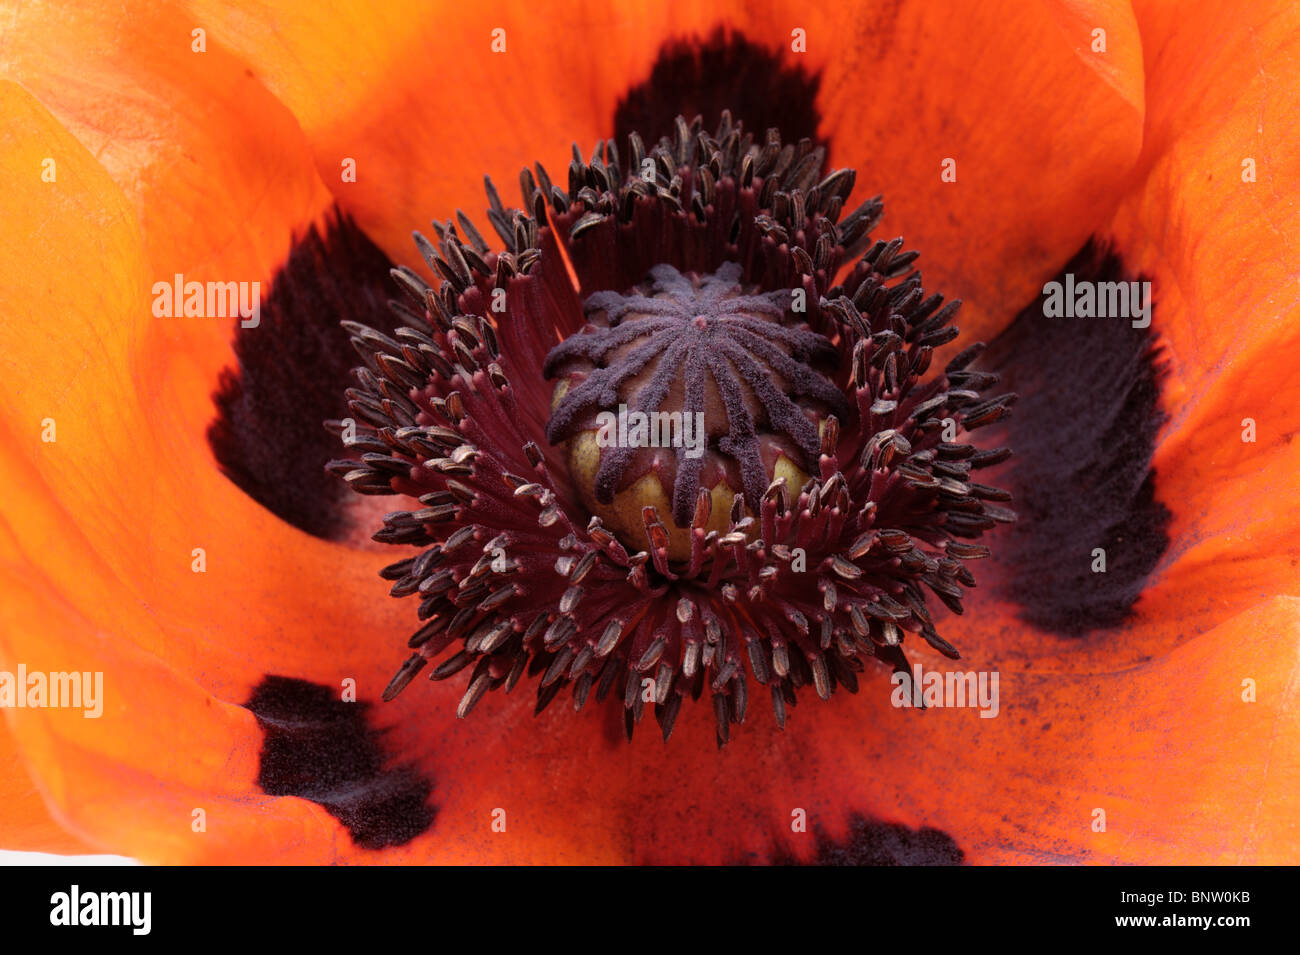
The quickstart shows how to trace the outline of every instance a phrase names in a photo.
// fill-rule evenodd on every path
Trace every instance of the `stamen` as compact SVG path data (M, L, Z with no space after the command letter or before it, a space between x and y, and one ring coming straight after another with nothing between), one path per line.
M492 689L510 690L526 674L538 681L538 714L568 688L575 708L621 698L629 736L650 704L666 740L686 697L710 696L720 745L748 715L749 675L769 688L776 724L783 727L803 686L829 700L840 687L856 693L868 665L907 670L903 646L909 633L954 658L927 604L927 593L956 614L975 578L964 562L988 557L984 532L1014 518L1004 491L971 478L1010 453L968 444L970 434L1007 416L1015 396L985 396L997 376L969 369L979 347L968 347L940 369L932 358L955 338L956 303L924 292L901 241L868 238L883 206L876 198L840 218L855 176L824 169L824 152L807 141L785 146L774 129L757 141L725 114L714 136L679 117L674 136L650 147L631 135L626 174L613 143L599 143L589 162L575 151L566 193L541 168L520 178L526 212L506 208L490 184L488 219L506 247L493 252L464 216L436 227L437 242L417 242L440 284L435 289L409 269L393 276L414 305L397 310L409 326L390 334L350 327L365 364L348 394L360 455L329 467L360 494L403 494L415 504L388 514L374 539L418 550L383 571L395 597L417 596L419 628L386 697L401 691L428 663L432 680L465 679L457 715L484 708ZM653 441L633 415L656 415L676 442Z

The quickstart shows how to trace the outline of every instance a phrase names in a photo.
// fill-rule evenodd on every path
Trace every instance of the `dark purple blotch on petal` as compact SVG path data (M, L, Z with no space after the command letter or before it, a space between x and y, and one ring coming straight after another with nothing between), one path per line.
M1000 375L1002 386L1022 396L999 441L1016 449L998 479L1012 493L1020 524L1002 534L998 546L1004 595L1020 605L1025 620L1044 629L1075 636L1120 624L1130 616L1147 580L1169 547L1170 510L1157 499L1157 476L1151 465L1157 433L1166 416L1159 406L1163 371L1154 331L1157 319L1146 329L1123 317L1044 317L1042 295L1027 307L991 344L979 365ZM1127 282L1143 280L1127 270L1118 254L1091 240L1054 279L1061 283L1070 272L1076 282ZM1105 573L1093 571L1095 549L1105 550Z
M234 348L237 367L223 371L214 396L216 415L207 436L221 470L252 498L295 527L318 537L338 539L347 532L344 504L352 498L346 484L324 470L327 462L341 454L340 438L324 429L321 421L344 418L349 414L345 391L353 382L351 371L357 357L340 322L348 319L388 333L401 324L386 304L392 295L391 262L352 221L334 212L323 235L314 227L295 241L286 262L264 293L259 325L235 330Z
M677 116L702 116L706 128L713 129L724 110L730 110L760 142L767 128L780 128L784 141L794 143L804 138L818 140L819 114L815 106L820 80L782 58L775 50L756 44L742 34L719 29L707 38L675 39L662 47L647 79L631 88L621 99L615 111L613 139L621 150L634 130L650 145L672 133Z
M376 850L408 843L432 826L436 810L428 804L433 784L412 766L391 765L381 732L368 721L372 708L367 702L343 702L339 689L294 678L267 675L243 705L253 713L264 735L257 784L270 796L298 796L320 804L347 829L354 843L362 849Z
M854 812L849 821L849 833L845 839L838 841L828 838L823 830L815 824L809 837L815 840L816 848L813 857L804 863L785 851L774 851L769 859L751 859L756 864L843 866L944 866L961 865L965 860L965 853L951 836L941 830L929 827L912 829L900 824L881 822Z

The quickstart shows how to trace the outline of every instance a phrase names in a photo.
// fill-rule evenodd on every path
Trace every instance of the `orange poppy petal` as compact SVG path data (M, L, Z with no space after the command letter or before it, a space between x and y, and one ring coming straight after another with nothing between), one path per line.
M147 859L184 859L206 852L233 859L246 850L245 831L227 825L224 835L200 847L191 828L192 809L287 807L271 816L277 846L303 843L302 827L336 825L319 806L299 800L273 800L254 787L262 735L249 711L238 705L272 667L335 684L355 679L360 697L377 697L392 668L357 639L374 627L405 627L405 613L369 599L375 568L348 561L349 549L310 538L284 525L219 476L200 428L187 424L176 391L210 386L178 377L165 362L138 377L133 371L157 321L150 313L145 254L131 204L92 157L24 89L0 82L0 164L14 186L4 195L6 279L0 301L8 320L0 331L3 376L16 384L11 410L1 419L6 591L0 629L0 660L41 672L103 672L106 704L101 718L84 718L80 710L29 708L7 710L10 727L57 817L96 844ZM346 599L331 600L328 612L298 605L299 595L334 592L368 597L349 612ZM95 283L62 280L87 260L98 263ZM58 184L40 181L40 159L58 156ZM196 548L201 548L206 572L195 573ZM59 322L47 320L52 300L59 303ZM316 635L305 643L300 627Z
M1129 3L1085 0L1034 4L1006 3L954 4L905 3L884 19L858 14L846 23L829 7L819 11L829 21L817 29L826 57L821 106L833 165L857 167L860 196L883 193L886 207L881 236L903 235L909 248L919 249L928 287L965 301L959 323L970 340L988 340L1104 222L1140 151L1144 108L1143 53ZM956 181L944 181L941 164L954 160ZM1094 52L1095 31L1104 31L1105 52Z
M1170 6L1156 3L1139 7L1150 72L1147 134L1141 164L1144 178L1119 209L1111 230L1121 243L1130 266L1154 278L1159 309L1159 330L1174 376L1167 398L1177 423L1211 393L1209 383L1234 362L1255 367L1246 404L1266 396L1283 381L1276 371L1257 367L1258 361L1285 355L1296 326L1292 316L1300 295L1294 268L1298 250L1294 232L1300 210L1289 194L1299 164L1289 137L1298 111L1289 80L1297 53L1300 13L1290 4L1255 4L1230 31L1224 31L1221 15L1209 4Z
M322 178L341 203L396 261L411 261L411 226L483 208L482 175L513 184L518 170L539 158L562 186L570 139L586 150L612 131L615 106L633 85L645 81L666 40L706 37L721 24L821 79L818 101L833 163L858 167L859 195L886 194L886 226L922 250L929 284L968 302L963 326L977 337L990 335L1103 221L1140 148L1143 112L1142 51L1127 2L1073 0L1049 4L901 5L887 12L855 4L823 9L785 3L709 9L686 3L624 5L612 20L603 7L572 2L563 14L540 19L526 1L470 10L461 5L411 4L327 12L314 5L195 5L200 17L292 109L310 138ZM958 160L957 182L941 181L941 161ZM1092 53L1093 30L1105 30L1106 53ZM601 22L598 42L571 24ZM356 160L356 182L343 182L342 163ZM505 30L505 53L491 49L496 29Z
M1299 705L1292 676L1300 660L1300 599L1276 597L1242 613L1168 655L1139 666L1099 673L1003 667L977 649L962 665L971 669L1000 669L1001 710L997 718L981 719L971 710L892 711L879 693L864 706L869 712L840 707L829 717L836 727L819 734L821 770L806 781L810 793L860 790L888 817L913 826L935 826L951 834L973 862L1054 861L1259 864L1296 862L1295 821L1300 778L1300 739L1293 729ZM1243 702L1244 680L1254 681L1256 702ZM1105 832L1093 830L1097 809L1105 811ZM832 762L833 755L854 752L855 759Z
M1286 361L1270 361L1262 347L1256 360L1236 362L1218 376L1212 395L1199 402L1159 446L1155 460L1159 492L1170 502L1172 546L1164 569L1157 575L1137 607L1144 616L1181 622L1184 629L1170 627L1169 638L1203 631L1254 602L1274 594L1295 592L1300 574L1300 544L1295 529L1296 481L1300 471L1300 441L1296 441L1295 409L1300 403L1300 386ZM1258 420L1257 441L1243 442L1243 422L1249 417ZM1256 375L1277 383L1271 394L1259 393ZM1280 353L1295 355L1294 345Z
M91 854L97 851L95 846L69 832L51 813L34 779L29 773L15 739L6 725L0 729L0 802L4 807L0 820L0 844L9 850L44 852L62 854Z
M287 253L292 232L325 211L331 198L319 182L305 138L287 109L256 80L242 61L209 36L197 52L193 18L172 4L142 4L128 8L92 4L66 8L21 5L7 14L4 45L0 47L0 71L30 92L102 164L127 197L140 225L150 281L169 280L178 273L199 281L264 281ZM230 359L230 324L209 321L159 324L148 337L153 346L144 366L152 369L166 363L197 379L211 380ZM197 419L211 414L207 395L196 393L186 411ZM63 179L58 157L51 157L60 183Z
M193 18L169 4L147 4L130 10L85 6L72 10L20 7L6 20L6 41L0 60L4 72L39 100L105 168L139 212L146 255L154 268L222 268L236 274L263 275L282 259L289 243L284 224L308 221L328 201L314 173L305 141L290 112L255 81L242 61L208 37L201 52L194 49Z
M1300 258L1300 207L1288 197L1300 172L1290 135L1298 115L1290 81L1300 49L1300 13L1290 4L1254 4L1229 32L1222 29L1221 11L1209 4L1180 5L1177 11L1158 3L1138 6L1149 71L1147 136L1142 159L1145 181L1122 204L1111 230L1132 269L1153 279L1156 302L1154 321L1170 371L1163 400L1172 420L1154 455L1158 493L1174 513L1170 565L1146 597L1142 608L1154 616L1178 614L1197 632L1274 593L1293 591L1300 559L1291 504L1300 472L1300 442L1294 442L1300 387L1293 372L1293 357L1300 344L1300 292L1295 265Z
M295 594L373 592L373 557L356 567L351 550L309 537L289 527L249 499L218 472L205 438L213 384L169 363L156 345L155 331L160 325L209 319L160 319L151 315L146 258L129 202L83 148L19 86L4 84L0 115L8 147L3 162L15 185L6 195L4 312L11 317L0 331L0 365L7 380L21 383L2 422L7 435L2 458L14 482L5 517L21 557L109 626L121 603L144 605L162 627L156 641L142 633L139 642L187 672L207 672L245 693L265 671L270 658L254 659L248 643L230 638L247 627L247 606L265 604L260 623L285 635L277 658L286 669L314 671L334 651L353 646L353 640L323 628L314 645L290 649L303 616ZM385 620L382 605L337 618L339 629ZM60 158L57 186L39 181L40 159L50 153ZM65 280L85 261L98 263L95 283ZM207 416L190 421L189 407L208 402ZM196 548L202 548L206 570L195 573ZM58 302L59 321L48 321L50 302Z
M92 853L96 848L70 833L50 812L34 778L29 772L8 724L9 709L5 709L5 720L0 721L0 807L0 845L8 849L73 854ZM0 562L7 567L16 565L19 554L15 542L8 534L0 533ZM0 659L0 668L10 673L15 673L16 660Z
M117 845L150 846L153 858L215 861L259 857L263 846L277 845L276 858L314 861L552 862L757 861L786 856L808 861L834 844L855 852L854 814L889 824L971 862L1295 863L1296 782L1300 781L1300 745L1291 729L1299 702L1287 681L1297 665L1299 599L1275 597L1155 662L1105 673L1047 672L1005 666L978 653L965 667L1000 670L999 715L983 720L971 709L894 709L887 684L828 706L801 708L783 735L759 712L723 752L715 750L707 707L687 707L670 746L647 734L630 745L597 713L551 712L534 721L527 697L490 698L468 723L457 723L443 700L422 698L422 715L397 722L395 748L423 752L423 763L436 769L436 825L409 845L379 853L357 849L318 808L294 799L222 798L230 780L251 777L253 739L180 736L201 754L170 771L200 784L167 808L175 818L188 798L219 806L226 837L160 845L155 824L117 833ZM151 809L173 799L115 769L115 799ZM791 831L797 809L807 815L808 833ZM221 745L232 745L234 754L221 766ZM1214 732L1189 732L1189 720ZM593 793L591 779L611 780ZM1242 698L1252 680L1255 702Z
M1290 246L1297 210L1279 197L1298 171L1286 148L1286 123L1265 120L1295 112L1285 89L1267 79L1293 72L1295 11L1258 8L1243 30L1221 37L1218 12L1209 6L1181 8L1176 15L1158 3L1140 11L1149 72L1147 134L1139 184L1126 196L1114 221L1098 234L1120 254L1129 277L1154 280L1153 328L1167 370L1157 410L1169 419L1153 446L1155 510L1167 514L1169 542L1136 604L1142 642L1127 628L1123 641L1061 641L1056 653L1074 653L1079 668L1158 655L1275 594L1293 592L1300 557L1290 505L1300 461L1292 433L1300 388L1289 366L1300 335L1294 313L1300 299ZM1121 412L1134 376L1114 380L1107 353L1123 345L1140 349L1145 339L1123 320L1051 320L1030 305L1029 344L1066 339L1048 349L1063 368L1038 395L1024 395L1010 427L1060 435L1060 456L1067 461L1088 421L1060 430L1061 423ZM1059 499L1062 512L1081 501L1114 511L1125 486L1119 474L1132 466L1143 422L1129 414L1101 436L1116 458L1105 466L1105 482L1089 477L1075 500ZM1135 495L1134 510L1114 530L1107 575L1089 573L1091 542L1065 531L1052 546L1092 581L1114 583L1117 567L1151 546ZM1242 182L1244 151L1259 156L1257 183ZM1063 590L1060 575L1039 571L1045 587ZM1024 442L1009 441L1024 464ZM1086 522L1090 510L1082 507L1074 520ZM1009 386L1020 390L1013 364ZM1034 530L1022 525L1012 536Z
M608 133L614 108L629 79L648 71L661 39L679 30L688 34L712 25L717 14L649 2L622 6L615 18L597 4L573 3L561 14L538 16L536 5L516 0L489 6L418 2L325 9L312 3L191 4L198 17L223 44L239 52L259 78L292 110L311 142L320 175L340 204L395 261L412 261L411 230L451 216L458 207L477 219L485 206L483 175L510 185L521 169L539 158L563 184L571 139L587 150ZM598 42L571 25L586 22L602 23ZM344 181L344 161L355 160L355 181ZM505 52L493 52L494 39L505 44Z

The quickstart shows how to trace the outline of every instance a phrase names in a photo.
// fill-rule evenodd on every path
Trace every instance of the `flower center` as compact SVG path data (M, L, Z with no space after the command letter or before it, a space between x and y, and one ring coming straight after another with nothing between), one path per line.
M584 504L635 551L647 547L645 516L656 522L670 516L668 556L677 563L690 558L690 528L702 492L707 494L711 519L702 529L725 532L736 495L750 514L757 515L762 494L776 476L797 490L807 481L819 450L819 427L831 411L845 417L849 409L842 391L817 369L836 365L837 350L825 336L811 330L791 308L793 296L786 290L766 291L740 282L741 266L728 262L709 275L683 274L670 265L656 266L646 280L628 293L596 292L585 301L586 327L550 350L543 370L548 378L558 378L547 435L552 443L566 442L571 477Z
M932 359L956 337L956 304L925 293L901 240L870 241L883 204L872 198L845 215L855 173L824 168L824 151L807 140L783 145L776 129L759 141L724 114L715 135L679 117L675 134L650 148L632 133L623 160L613 142L601 142L588 163L575 149L565 192L539 166L521 175L524 211L507 208L490 185L488 218L505 247L494 252L465 215L438 227L438 244L417 238L439 287L406 268L393 273L414 306L396 306L407 326L390 335L348 324L364 363L349 396L354 422L332 424L360 454L329 466L360 494L402 494L416 503L387 513L374 539L419 550L383 570L396 597L419 596L413 652L384 695L391 699L431 660L437 681L473 667L457 714L466 715L488 692L536 675L539 713L567 687L576 709L614 694L629 737L649 706L667 738L685 701L709 693L719 744L746 717L751 679L767 687L778 726L804 686L828 700L838 687L857 692L860 672L909 668L902 644L909 632L951 658L958 653L938 632L931 597L958 614L964 590L976 582L965 562L989 555L978 537L1013 518L1006 492L974 480L973 473L1007 458L1007 449L977 449L968 436L1006 414L1014 395L983 396L997 376L972 368L982 346L968 346L939 368Z

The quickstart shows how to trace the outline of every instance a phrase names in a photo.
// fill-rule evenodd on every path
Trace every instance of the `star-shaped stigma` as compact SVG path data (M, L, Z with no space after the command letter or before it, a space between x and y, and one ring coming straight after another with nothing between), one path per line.
M652 268L648 280L628 294L602 290L589 296L584 306L589 327L553 347L543 368L547 378L567 377L569 381L548 422L547 437L555 445L592 426L594 415L624 407L628 413L692 414L692 421L703 421L710 448L736 463L745 504L756 514L770 479L770 463L764 461L764 443L800 457L799 466L810 469L820 451L819 422L829 414L848 415L844 393L816 368L833 364L839 352L827 338L802 324L790 309L794 297L789 290L756 293L743 286L741 266L727 262L710 275L684 274L666 263ZM704 458L678 445L672 497L672 513L677 525L688 526L698 499ZM615 445L602 453L593 488L597 501L612 502L639 447Z

